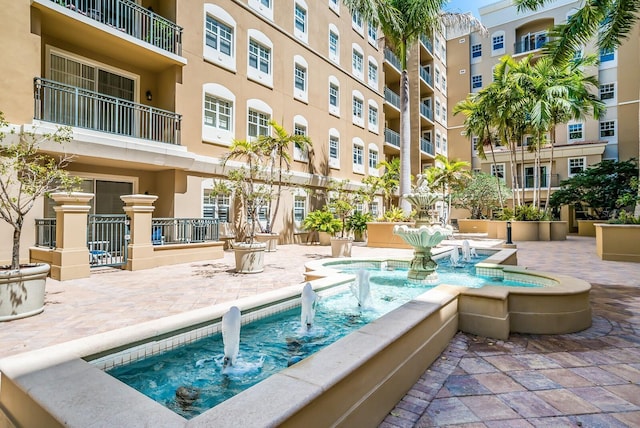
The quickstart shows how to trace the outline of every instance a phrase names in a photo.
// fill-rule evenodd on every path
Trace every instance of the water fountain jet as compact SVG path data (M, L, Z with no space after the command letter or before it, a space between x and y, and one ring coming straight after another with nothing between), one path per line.
M369 307L371 304L370 288L370 284L369 279L370 273L364 269L360 269L357 273L356 280L351 285L351 290L358 302L358 305L363 308Z
M240 334L241 324L241 314L239 308L233 305L223 316L221 325L224 348L224 355L223 366L226 367L235 365L239 351Z
M315 314L315 308L317 300L317 296L309 282L303 288L301 299L301 325L309 328L313 325Z

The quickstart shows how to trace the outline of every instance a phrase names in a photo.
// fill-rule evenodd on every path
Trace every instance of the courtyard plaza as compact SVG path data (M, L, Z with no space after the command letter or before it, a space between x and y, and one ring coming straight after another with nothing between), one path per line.
M574 276L592 283L591 299L593 314L593 327L578 333L552 336L512 334L507 341L458 333L439 357L400 401L380 425L385 428L447 426L482 427L576 427L640 427L640 263L602 261L597 257L594 238L569 235L566 241L540 242L518 242L518 264L533 270L546 271ZM265 253L265 269L263 273L248 275L234 273L234 252L226 250L223 259L189 263L133 272L109 268L94 269L89 278L61 282L48 279L44 313L36 316L0 324L0 358L139 323L249 296L304 282L304 262L330 257L330 248L314 245L281 245L276 252ZM411 257L412 250L372 248L356 243L352 251L352 257ZM460 245L462 236L442 243ZM477 244L491 245L500 243L478 239Z

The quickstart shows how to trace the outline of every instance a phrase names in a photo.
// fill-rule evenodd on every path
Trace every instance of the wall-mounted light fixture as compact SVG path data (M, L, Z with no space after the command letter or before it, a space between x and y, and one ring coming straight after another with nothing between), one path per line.
M150 90L147 90L145 96L146 94L146 98L148 101L152 101L152 94Z

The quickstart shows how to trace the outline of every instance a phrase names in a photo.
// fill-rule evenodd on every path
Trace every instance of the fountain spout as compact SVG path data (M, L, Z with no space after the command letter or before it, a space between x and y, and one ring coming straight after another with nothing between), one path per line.
M227 313L224 314L222 318L222 333L224 348L224 361L223 363L224 367L235 365L239 351L240 334L241 324L241 314L239 308L235 306L232 306Z
M370 284L369 279L370 273L364 269L360 269L357 274L355 282L351 286L351 290L357 300L360 307L366 307L370 306L371 301L370 292Z
M309 282L303 288L301 299L301 323L304 328L305 325L308 329L313 325L315 314L315 308L317 300L317 296Z

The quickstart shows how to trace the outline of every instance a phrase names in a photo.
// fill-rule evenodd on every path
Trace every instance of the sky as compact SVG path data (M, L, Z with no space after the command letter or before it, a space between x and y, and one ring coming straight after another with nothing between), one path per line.
M475 17L480 18L480 16L478 12L478 8L484 6L488 4L494 3L499 0L450 0L448 5L444 9L453 12L472 12Z

